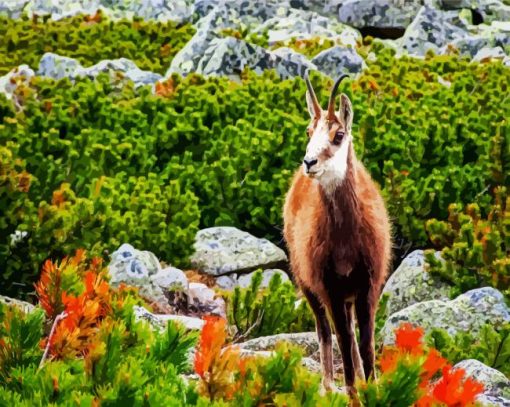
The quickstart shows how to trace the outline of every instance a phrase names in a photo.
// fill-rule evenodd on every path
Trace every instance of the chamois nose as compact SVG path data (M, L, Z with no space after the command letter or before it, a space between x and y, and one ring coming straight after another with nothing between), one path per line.
M318 160L316 159L311 159L307 157L305 157L303 161L306 167L307 171L309 171L316 163L317 165Z

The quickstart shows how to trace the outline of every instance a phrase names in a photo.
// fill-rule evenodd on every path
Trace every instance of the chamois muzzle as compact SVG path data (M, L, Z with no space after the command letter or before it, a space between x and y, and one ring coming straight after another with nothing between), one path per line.
M309 172L310 172L311 168L316 164L317 164L318 160L316 159L312 159L308 157L305 157L305 158L303 161L306 167L306 171Z

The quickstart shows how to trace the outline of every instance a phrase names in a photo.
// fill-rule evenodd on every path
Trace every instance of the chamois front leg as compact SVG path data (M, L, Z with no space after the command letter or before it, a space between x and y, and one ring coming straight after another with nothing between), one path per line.
M344 370L345 384L350 395L355 394L354 384L355 378L355 347L357 347L355 335L352 323L352 302L348 302L343 298L331 298L331 314L334 321L335 329L341 352Z
M332 331L324 307L319 300L317 296L307 289L303 289L303 293L307 299L314 314L316 322L316 327L319 343L320 358L323 376L322 381L322 386L325 391L335 390L333 374L334 376L332 345Z
M360 331L360 343L359 348L363 363L364 370L367 381L371 376L375 376L374 363L375 365L375 344L374 339L376 306L377 302L377 296L374 290L372 288L366 293L358 295L355 302L356 314Z

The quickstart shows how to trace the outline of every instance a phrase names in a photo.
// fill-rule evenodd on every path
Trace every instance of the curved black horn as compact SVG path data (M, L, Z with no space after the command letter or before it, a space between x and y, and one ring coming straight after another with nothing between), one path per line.
M309 78L309 70L306 70L304 76L304 77L308 92L312 102L312 107L316 117L320 117L321 115L321 108L319 104L315 93Z
M343 79L344 79L350 76L346 74L342 74L336 81L333 86L330 96L328 106L328 118L334 118L335 116L335 102L336 94L338 90L338 88Z

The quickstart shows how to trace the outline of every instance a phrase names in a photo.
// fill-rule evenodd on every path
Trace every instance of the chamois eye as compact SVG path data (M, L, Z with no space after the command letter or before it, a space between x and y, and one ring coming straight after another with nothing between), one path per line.
M335 134L332 144L339 146L342 140L345 135L346 134L342 131L337 131Z

